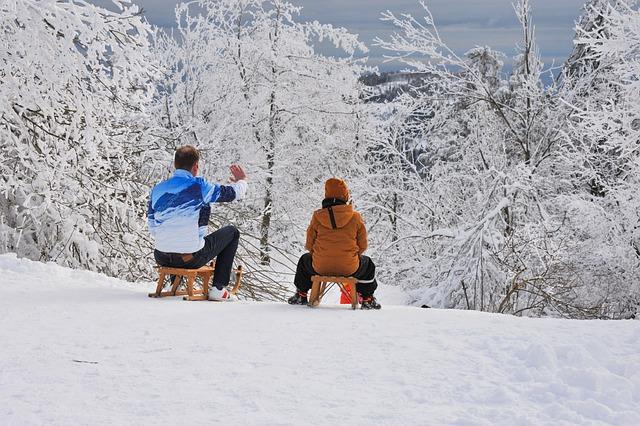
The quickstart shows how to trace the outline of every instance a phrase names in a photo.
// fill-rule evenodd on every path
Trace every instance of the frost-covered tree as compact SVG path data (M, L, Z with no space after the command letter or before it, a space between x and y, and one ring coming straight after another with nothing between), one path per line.
M607 40L611 35L611 28L609 24L610 16L612 12L623 12L629 8L637 4L637 0L590 0L585 3L583 15L576 26L576 37L578 38L585 34ZM594 55L594 51L587 44L576 43L565 64L565 74L570 77L585 77L590 76L590 78L584 79L584 83L589 82L590 86L602 81L602 73L597 71L607 67L607 64L601 64L598 57ZM583 79L572 79L574 83Z
M397 244L399 256L391 263L403 266L392 269L394 278L417 285L417 301L441 306L535 315L551 314L581 317L617 315L621 312L611 308L623 288L608 285L597 276L600 272L596 265L582 257L585 240L581 237L578 224L585 218L573 207L582 200L576 192L576 174L566 171L578 158L570 147L567 122L572 112L557 96L557 87L544 87L542 76L544 71L535 42L535 34L528 0L522 0L514 6L523 31L512 74L502 78L502 55L487 48L475 48L460 58L442 39L426 6L426 18L421 22L407 15L398 17L388 12L383 16L400 30L388 40L377 40L381 46L398 54L404 63L431 77L431 88L401 100L401 107L410 111L431 110L422 120L404 120L403 127L410 126L419 146L423 146L421 204L408 200L415 193L401 194L407 207L402 213L404 226Z
M259 245L261 261L267 265L271 260L270 248L297 240L304 234L304 226L311 206L315 206L321 197L321 181L332 175L346 175L352 166L357 152L360 101L358 79L361 67L353 58L354 52L366 49L355 36L342 29L313 22L297 22L299 8L280 0L225 0L195 2L179 5L176 10L178 29L171 35L159 34L157 42L169 74L162 87L164 98L160 115L169 134L168 147L188 142L199 146L206 154L206 172L213 178L224 178L215 174L227 163L237 160L247 165L252 181L252 197L238 212L232 212L236 221L245 221L244 233L254 235ZM314 48L314 43L331 43L345 55L342 59L321 55Z
M150 95L151 60L148 55L148 25L140 18L138 8L125 1L116 2L119 11L109 11L83 1L56 1L8 0L0 4L0 30L2 41L0 52L0 251L13 251L22 256L117 274L131 278L141 276L137 264L148 244L133 236L141 226L136 190L136 168L132 158L140 156L134 143L140 132L144 106Z
M173 149L189 142L203 151L202 173L211 180L225 180L224 167L233 162L244 163L252 180L251 196L246 202L213 208L213 225L232 220L243 229L241 260L249 269L245 296L278 299L284 290L279 274L292 266L289 250L297 254L309 216L322 197L322 181L333 175L348 178L358 208L364 211L381 281L402 283L411 289L416 303L526 315L621 318L636 314L640 301L639 176L640 89L639 76L640 17L636 0L590 0L576 29L575 47L558 82L546 87L528 0L520 0L514 7L523 32L510 74L503 72L504 55L488 47L476 47L459 56L443 41L426 5L424 19L383 14L399 31L389 39L376 41L414 70L386 81L394 96L388 98L364 88L358 80L364 69L353 54L367 50L352 33L331 26L299 21L299 8L283 0L204 0L177 5L175 31L168 33L151 28L128 1L116 0L119 11L109 11L80 0L5 0L0 6L0 194L0 250L137 279L150 277L152 246L143 223L149 186L170 174ZM319 54L314 46L326 42L342 52L342 59Z
M613 315L632 315L637 311L640 300L640 254L638 200L640 164L638 153L640 124L638 98L640 87L637 78L640 68L638 64L638 47L640 43L640 14L635 1L594 2L586 7L585 16L598 16L596 25L584 25L585 19L577 28L575 52L585 52L579 61L569 62L566 68L561 97L572 108L567 130L571 141L567 148L567 157L573 160L565 166L575 178L575 194L570 207L574 215L583 219L572 224L580 241L573 254L584 261L583 278L594 283L593 292L599 295L608 291L608 314ZM582 64L581 73L575 73L575 63Z

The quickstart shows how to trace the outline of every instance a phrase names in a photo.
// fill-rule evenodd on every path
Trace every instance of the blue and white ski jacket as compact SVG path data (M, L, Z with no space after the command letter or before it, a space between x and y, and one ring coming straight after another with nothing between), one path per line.
M247 189L247 182L241 181L227 185L212 184L200 177L194 177L189 171L178 169L171 178L158 184L152 189L147 212L149 230L155 241L155 248L160 251L172 253L194 253L203 247L210 214L210 203L217 202L230 202L243 197Z

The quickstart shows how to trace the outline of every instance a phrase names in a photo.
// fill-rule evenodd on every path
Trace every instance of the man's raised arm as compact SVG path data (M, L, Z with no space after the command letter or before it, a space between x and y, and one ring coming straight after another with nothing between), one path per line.
M210 184L203 179L203 194L205 201L209 203L218 202L229 202L242 199L246 194L248 186L247 182L247 177L243 169L238 165L234 165L230 166L231 175L230 179L231 183L227 185L220 185Z

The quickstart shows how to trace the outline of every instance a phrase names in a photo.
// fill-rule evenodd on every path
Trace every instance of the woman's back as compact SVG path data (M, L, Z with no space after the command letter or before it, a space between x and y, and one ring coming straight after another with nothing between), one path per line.
M365 225L359 213L353 210L353 206L342 203L335 204L327 203L327 207L315 211L307 232L307 241L306 248L312 254L314 270L323 275L342 275L347 276L353 274L358 268L360 255L366 250L367 244Z

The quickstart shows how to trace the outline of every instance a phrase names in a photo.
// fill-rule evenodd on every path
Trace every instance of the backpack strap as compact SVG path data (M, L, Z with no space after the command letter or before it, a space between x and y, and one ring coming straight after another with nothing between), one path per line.
M336 221L332 207L333 206L329 206L328 209L330 219L332 227L333 230L337 229Z

